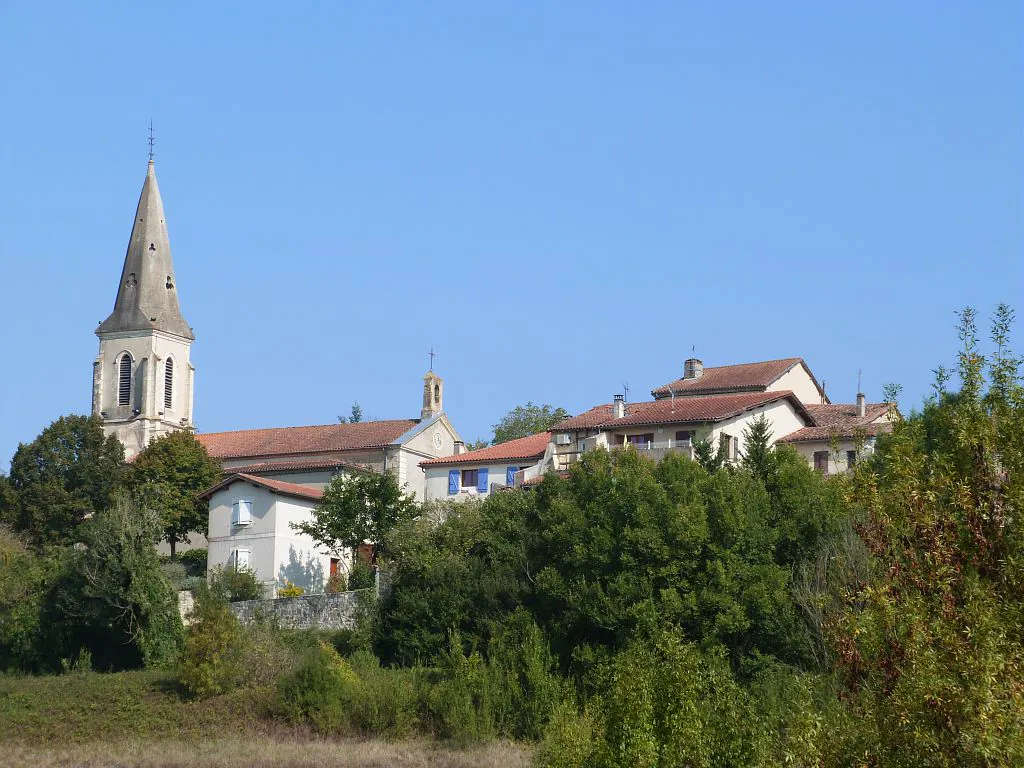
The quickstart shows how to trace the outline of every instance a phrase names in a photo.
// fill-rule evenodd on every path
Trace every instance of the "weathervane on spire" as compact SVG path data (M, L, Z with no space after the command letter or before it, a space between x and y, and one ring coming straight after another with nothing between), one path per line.
M154 129L152 120L150 120L149 131L148 146L149 144L149 161L152 162L154 157L154 153L153 149L155 140L154 135Z
M429 352L430 364L429 369L432 373L433 368L433 364L434 358L436 354L432 346Z

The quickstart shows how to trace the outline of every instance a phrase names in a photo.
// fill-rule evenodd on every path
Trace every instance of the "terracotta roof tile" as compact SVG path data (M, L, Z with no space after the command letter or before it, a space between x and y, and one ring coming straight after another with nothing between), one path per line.
M554 431L562 431L601 427L605 428L654 424L715 422L730 418L747 410L787 398L798 412L802 413L809 424L813 422L804 407L792 392L788 391L759 392L701 397L671 398L646 402L626 404L626 416L618 419L614 418L611 404L601 405L557 425Z
M262 429L200 434L195 436L212 457L220 459L245 458L377 448L389 445L420 421L411 419L362 422L354 424L342 423L326 425Z
M652 390L652 396L657 398L670 396L672 392L684 394L710 394L743 391L763 391L780 377L795 366L804 363L801 357L705 368L701 377L688 379L681 378Z
M814 441L826 441L835 438L852 438L859 434L871 437L891 431L893 425L887 421L875 423L877 419L884 417L889 411L891 405L887 403L867 404L865 417L857 417L856 404L806 405L807 409L814 419L816 426L806 427L782 437L777 441L784 443Z
M259 475L277 472L315 471L320 470L343 469L349 469L354 471L371 472L375 471L372 467L339 459L327 459L319 457L313 457L306 459L275 461L267 461L252 463L226 468L226 474L254 474Z
M498 462L522 459L536 459L543 456L550 441L550 432L542 432L533 435L461 454L437 458L420 462L420 466L432 466L474 463Z
M199 494L199 498L208 498L218 491L238 481L245 481L260 486L277 493L314 500L322 499L323 494L322 490L298 484L285 482L243 473L235 473L208 489Z

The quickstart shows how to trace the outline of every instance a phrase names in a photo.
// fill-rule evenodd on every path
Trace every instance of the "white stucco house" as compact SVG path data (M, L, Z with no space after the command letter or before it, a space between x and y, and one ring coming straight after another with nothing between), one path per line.
M550 432L542 432L537 434L472 451L461 451L453 455L420 462L425 474L427 500L485 497L496 490L514 487L517 475L542 461L552 445Z
M327 579L334 573L346 573L351 566L350 558L339 558L321 549L311 538L292 529L291 524L307 520L322 497L322 490L279 480L235 472L200 495L209 502L208 562L212 566L251 568L263 585L267 597L273 597L278 587L289 581L311 593L322 592Z

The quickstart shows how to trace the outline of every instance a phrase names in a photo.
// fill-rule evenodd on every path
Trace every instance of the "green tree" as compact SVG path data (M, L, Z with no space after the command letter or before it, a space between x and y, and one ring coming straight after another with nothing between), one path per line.
M320 504L313 511L310 520L292 524L292 528L311 537L322 546L340 557L366 541L381 548L386 536L395 526L418 515L419 508L414 498L403 491L391 473L359 472L361 473L336 475L326 488Z
M123 496L118 496L110 508L99 513L80 529L83 546L68 550L59 575L49 591L43 615L51 651L58 659L73 657L82 647L90 650L94 663L101 669L120 669L138 666L159 666L169 663L176 657L183 634L175 596L170 585L163 576L154 542L160 537L161 521L154 511L132 504Z
M743 432L744 449L742 462L745 467L763 480L767 478L771 471L772 456L771 445L771 439L773 435L769 421L764 414L760 414L750 422Z
M197 495L215 483L221 475L221 465L211 457L190 430L181 430L163 436L150 443L130 464L127 479L128 486L140 504L151 507L159 513L162 524L162 539L170 545L171 557L175 556L176 544L187 540L189 532L207 533L208 517L208 504Z
M122 480L124 471L124 446L112 435L105 438L99 417L72 416L61 417L50 425L32 443L20 444L11 462L10 485L17 497L13 525L38 547L48 543L70 543L75 536L77 528L83 521L111 505L114 492Z
M1010 312L1000 306L992 331L996 354L986 358L980 350L975 313L969 309L960 314L959 393L945 393L943 381L922 412L896 425L890 438L880 441L875 461L857 465L849 496L862 511L858 527L870 556L867 580L845 586L845 611L835 624L831 637L859 738L854 747L864 763L897 765L974 766L1024 764L1024 566L1024 531L1018 510L1024 509L1024 396L1017 362L1008 350Z
M44 628L41 619L41 610L48 582L52 579L56 563L54 558L42 555L32 550L22 538L5 526L0 525L0 671L13 670L38 673L45 670L43 651Z
M493 426L493 443L497 444L524 437L548 430L552 428L569 415L567 411L561 407L555 408L549 405L536 405L529 401L524 405L517 406L505 415L498 423Z
M347 422L352 423L360 423L363 419L363 412L361 406L358 402L354 402L351 408L351 412Z

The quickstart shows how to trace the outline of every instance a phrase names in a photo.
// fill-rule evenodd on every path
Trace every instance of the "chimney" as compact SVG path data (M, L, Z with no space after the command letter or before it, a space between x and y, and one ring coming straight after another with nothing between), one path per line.
M685 361L684 366L684 379L699 379L703 374L703 364L701 360L694 358L690 358Z
M856 411L858 418L864 418L866 415L866 399L864 393L858 393L856 397Z
M454 455L458 456L466 452L465 442L457 439L454 443Z
M619 419L624 417L626 413L625 403L623 394L615 394L613 398L613 405L612 409L614 418Z

